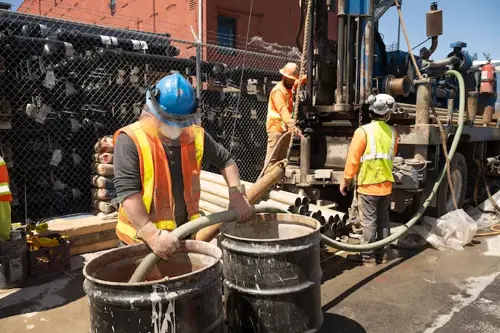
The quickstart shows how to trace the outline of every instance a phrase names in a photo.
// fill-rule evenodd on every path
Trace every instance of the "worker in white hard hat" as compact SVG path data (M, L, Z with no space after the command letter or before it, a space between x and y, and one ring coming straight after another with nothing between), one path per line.
M299 78L299 68L297 64L293 63L288 63L279 71L282 75L282 79L272 90L269 97L268 109L266 125L266 129L268 136L266 159L267 162L270 157L270 155L276 144L284 133L295 130L295 123L292 117L293 110L294 92L299 85L304 85L306 82L306 76ZM277 161L270 161L271 164Z
M398 134L394 127L387 124L391 114L395 110L396 104L395 100L392 96L385 94L379 94L375 96L370 96L367 101L370 105L369 109L372 122L360 127L354 133L347 157L344 173L344 180L340 187L340 191L344 197L355 176L357 188L359 218L363 228L362 244L370 243L388 237L390 232L389 206L391 201L392 185L394 181L393 174L393 159L397 152L398 140ZM387 263L387 255L384 248L375 252L370 252L347 256L349 260L369 267L375 266L379 263Z

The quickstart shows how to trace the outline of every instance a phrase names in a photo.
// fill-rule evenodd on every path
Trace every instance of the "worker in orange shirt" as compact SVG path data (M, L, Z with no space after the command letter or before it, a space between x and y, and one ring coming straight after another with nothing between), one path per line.
M348 154L344 172L344 181L340 187L340 191L344 197L355 176L357 184L358 204L359 217L363 228L361 244L371 243L389 236L390 230L389 208L393 181L393 159L397 151L398 134L394 128L386 123L395 108L395 101L392 96L385 94L369 97L371 122L357 129L354 133ZM375 266L379 263L387 263L387 255L385 249L348 256L348 260L370 267Z
M299 79L299 67L294 63L288 63L279 71L282 75L282 79L271 91L269 99L266 125L266 129L268 136L266 157L266 161L268 161L273 150L282 135L288 131L293 131L295 128L295 122L292 117L293 107L293 91L300 85L304 85L306 82L306 75ZM277 161L269 161L270 165L271 164Z

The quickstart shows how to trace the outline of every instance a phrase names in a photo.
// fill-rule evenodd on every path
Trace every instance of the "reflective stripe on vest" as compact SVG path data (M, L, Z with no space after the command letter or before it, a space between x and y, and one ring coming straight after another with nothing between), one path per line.
M0 196L12 194L11 193L8 183L0 183Z
M365 154L361 157L361 162L372 160L380 159L393 160L394 158L394 149L397 137L395 129L391 127L392 133L392 138L389 153L385 152L378 152L376 145L376 138L377 134L374 130L373 126L367 126L363 128L367 135L367 144L370 148L368 155L366 152L368 150L365 150Z
M155 133L149 132L148 123L143 123L139 121L120 130L115 133L115 143L119 134L123 132L131 137L138 149L141 173L142 197L146 210L152 220L159 229L172 230L177 227L174 218L174 204L171 190L173 185L170 176L167 158L162 143ZM199 178L201 170L204 146L204 132L202 128L197 126L192 126L185 135L181 135L181 150L182 168L185 187L184 194L189 220L199 217ZM116 233L121 240L128 244L140 242L136 237L136 230L128 220L124 209L120 206ZM161 184L155 184L157 180L161 180Z
M362 127L366 134L367 145L361 159L360 167L357 176L357 184L362 185L377 184L387 182L394 182L392 171L393 167L394 151L397 138L397 134L394 128L381 121L375 121Z
M154 189L155 180L154 175L154 168L153 157L149 143L145 133L143 130L136 130L135 133L137 137L140 147L140 151L142 155L143 159L142 163L143 169L143 199L146 210L148 214L150 213L152 204Z

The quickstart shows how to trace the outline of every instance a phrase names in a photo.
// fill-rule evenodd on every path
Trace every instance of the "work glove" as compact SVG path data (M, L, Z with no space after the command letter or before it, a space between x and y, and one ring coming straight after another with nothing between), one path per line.
M166 260L179 248L180 244L178 238L173 235L169 232L165 230L161 230L157 229L155 225L151 222L147 223L147 224L137 231L137 237L145 242L148 246L156 255L165 260Z
M243 186L238 186L240 187L230 188L229 193L229 209L236 211L237 215L237 221L240 222L246 221L252 217L252 209L247 197Z

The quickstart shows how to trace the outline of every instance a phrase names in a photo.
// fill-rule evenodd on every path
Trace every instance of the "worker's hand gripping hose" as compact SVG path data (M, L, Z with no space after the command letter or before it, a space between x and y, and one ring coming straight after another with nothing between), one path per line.
M384 239L373 243L358 245L352 245L336 241L322 235L323 242L328 245L337 249L355 252L361 252L373 250L386 246L402 236L419 220L438 191L439 187L447 173L446 167L444 167L437 182L434 185L430 194L414 216L405 225L391 229L391 235ZM465 106L465 87L463 78L460 73L454 70L448 70L447 74L455 76L459 83L459 87L460 95L458 127L455 134L449 153L449 159L451 160L457 148L463 130Z
M215 224L236 221L237 215L234 210L224 211L225 212L216 213L206 216L204 216L184 224L171 232L179 239L182 239L196 232L201 229ZM134 283L143 282L149 274L154 266L159 262L160 258L153 253L149 253L142 261L139 265L130 279L128 283ZM268 204L259 204L252 207L253 213L287 213Z

